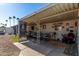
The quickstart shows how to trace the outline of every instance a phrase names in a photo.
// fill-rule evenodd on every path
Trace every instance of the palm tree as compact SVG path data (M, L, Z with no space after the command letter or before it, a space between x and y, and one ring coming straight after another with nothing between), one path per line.
M3 23L1 23L1 26L3 26Z
M1 25L3 24L2 22Z
M16 17L14 15L13 17L13 23L15 26L15 21Z
M14 19L17 17L13 16Z
M16 19L19 20L19 18Z
M18 27L17 25L17 32L18 30L17 34L19 35L19 18L16 19L18 24L17 23Z
M4 20L7 22L8 22L8 20Z
M9 17L10 25L11 28L11 21L12 17Z
M19 18L16 18L17 22L18 24L19 22Z
M6 26L7 26L7 24L3 24Z
M5 20L6 22L5 26L7 26L7 24L8 20Z
M5 26L5 24L2 25Z

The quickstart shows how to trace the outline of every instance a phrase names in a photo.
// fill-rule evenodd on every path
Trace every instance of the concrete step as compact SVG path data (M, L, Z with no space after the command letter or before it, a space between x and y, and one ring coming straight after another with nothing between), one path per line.
M14 43L17 47L21 49L21 51L19 55L20 56L44 56L44 55L38 52L33 49L29 48L29 47L24 45L20 43Z

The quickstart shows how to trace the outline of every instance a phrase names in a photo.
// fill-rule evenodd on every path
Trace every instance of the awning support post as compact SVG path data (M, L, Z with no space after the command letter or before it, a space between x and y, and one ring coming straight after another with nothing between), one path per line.
M38 22L37 27L37 43L40 44L40 24Z
M78 12L77 23L77 39L76 42L77 40L78 52L78 56L79 54L79 10L78 8Z

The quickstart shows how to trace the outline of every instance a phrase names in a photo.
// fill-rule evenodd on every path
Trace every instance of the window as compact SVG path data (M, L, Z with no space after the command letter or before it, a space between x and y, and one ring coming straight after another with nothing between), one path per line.
M34 30L34 26L31 26L31 30Z
M55 28L56 32L58 29L56 26Z
M77 22L75 22L75 26L77 26Z
M70 28L74 28L74 26L70 26Z
M46 29L46 25L43 25L43 29Z
M66 26L69 26L69 23L66 23Z
M64 28L64 26L61 27Z

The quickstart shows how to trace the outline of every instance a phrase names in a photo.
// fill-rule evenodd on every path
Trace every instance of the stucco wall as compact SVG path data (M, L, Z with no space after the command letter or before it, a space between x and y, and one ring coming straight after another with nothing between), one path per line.
M65 33L69 32L67 30L68 27L70 31L70 29L74 30L75 33L76 31L75 21L76 22L78 21L76 20L71 20L67 21L62 21L58 22L50 23L41 24L40 27L40 31L46 33L57 31L55 30L55 27L52 27L54 23L55 24L62 23L62 25L58 27L61 27L61 29L62 30L56 30L59 31L60 31L64 33ZM31 31L31 26L34 26L32 25L30 26L28 26L28 31ZM35 24L34 27L34 31L37 31L37 28L36 30L37 26ZM43 30L43 25L46 25L46 28L44 29ZM69 25L66 25L66 23L69 23ZM73 28L70 28L70 26L73 26ZM62 28L63 25L65 27L63 28Z
M71 20L67 21L63 21L51 23L41 24L40 27L40 31L43 33L51 33L52 38L53 36L52 37L53 32L56 32L56 40L58 37L61 41L62 37L63 39L62 34L66 34L69 33L70 30L74 30L74 34L76 34L77 26L74 24L78 21L76 20ZM53 24L57 24L56 25L60 23L62 23L59 27L58 25L58 30L55 30L55 28ZM34 30L36 33L37 29L36 31L37 26L35 25L34 24L35 29ZM31 30L31 26L29 26L28 28L29 32ZM43 25L46 25L46 28L43 28ZM73 28L70 28L70 26L73 26ZM69 23L69 25L66 24ZM64 28L61 27L65 26L64 27ZM69 28L69 30L66 29ZM32 26L33 26L33 25L32 24ZM52 26L53 26L53 27L52 28ZM60 28L60 29L59 30L59 28Z
M71 29L75 30L76 28L75 24L76 20L70 20L72 21L68 21L56 22L54 23L63 23L60 27L64 26L65 27L61 30L64 30L65 33L67 27L70 29ZM55 31L55 28L51 26L53 26L53 23L45 23L47 24L42 24L41 27L41 32L51 32ZM42 25L46 25L46 29L44 29L43 30ZM69 26L67 26L66 27L66 23L69 23ZM73 26L73 28L70 28L68 27Z

